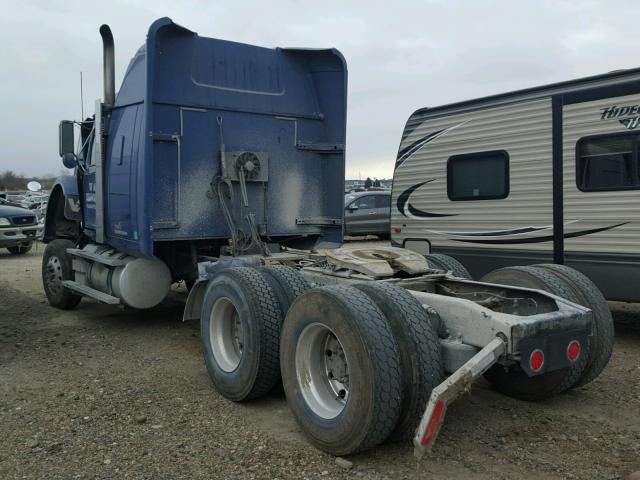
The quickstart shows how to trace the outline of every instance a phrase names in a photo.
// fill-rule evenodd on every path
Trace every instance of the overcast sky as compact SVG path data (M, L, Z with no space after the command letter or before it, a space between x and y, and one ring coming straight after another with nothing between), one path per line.
M429 106L620 69L640 66L637 57L640 2L596 1L354 1L169 1L73 1L53 0L9 2L0 0L4 5L0 19L0 171L9 169L29 175L58 174L62 168L57 152L57 125L60 119L80 119L79 71L84 75L85 113L92 110L93 100L102 95L100 23L110 24L116 42L116 84L118 89L127 64L139 46L143 44L149 24L163 15L203 36L220 38L271 47L336 47L346 56L349 72L347 148L347 178L390 177L405 119L417 108Z

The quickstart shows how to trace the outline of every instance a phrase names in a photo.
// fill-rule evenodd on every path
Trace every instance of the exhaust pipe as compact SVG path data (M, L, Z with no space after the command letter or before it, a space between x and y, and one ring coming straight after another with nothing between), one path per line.
M115 102L115 53L113 36L109 26L104 24L100 27L99 31L103 41L103 72L104 94L104 105L111 108Z

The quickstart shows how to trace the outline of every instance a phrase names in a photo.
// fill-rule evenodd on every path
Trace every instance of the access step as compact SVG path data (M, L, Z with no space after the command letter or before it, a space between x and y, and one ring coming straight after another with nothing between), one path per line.
M64 280L62 283L64 287L75 292L94 299L103 303L115 305L120 303L120 299L100 291L92 288L86 285L82 285L74 281L70 280Z

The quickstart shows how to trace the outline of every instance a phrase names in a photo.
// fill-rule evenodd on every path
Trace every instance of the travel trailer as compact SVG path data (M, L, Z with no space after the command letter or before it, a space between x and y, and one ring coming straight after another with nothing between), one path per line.
M640 69L621 71L432 108L423 108L413 113L406 124L396 161L392 199L391 232L393 244L424 253L432 252L454 256L477 278L499 267L547 262L563 263L582 271L594 281L609 300L640 301L640 172L639 161L640 123Z

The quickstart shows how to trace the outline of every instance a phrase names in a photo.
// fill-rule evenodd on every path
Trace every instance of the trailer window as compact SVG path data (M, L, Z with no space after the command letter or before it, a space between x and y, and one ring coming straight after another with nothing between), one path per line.
M616 134L607 136L589 137L580 139L577 144L576 184L581 191L608 191L640 188L640 179L638 175L638 155L637 150L638 134Z
M450 157L447 164L447 186L448 196L451 201L502 199L507 197L509 192L509 158L506 151L490 151L469 154L457 155Z

